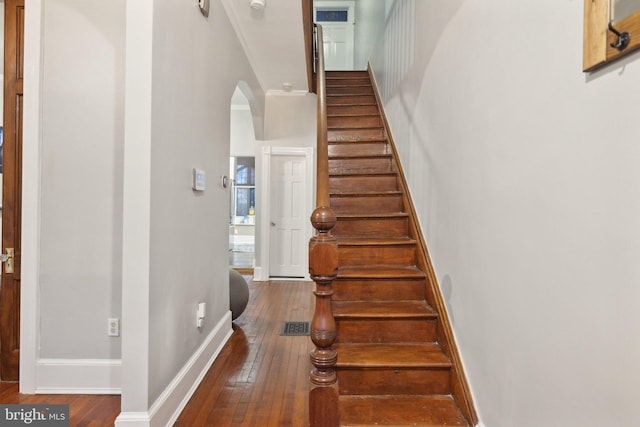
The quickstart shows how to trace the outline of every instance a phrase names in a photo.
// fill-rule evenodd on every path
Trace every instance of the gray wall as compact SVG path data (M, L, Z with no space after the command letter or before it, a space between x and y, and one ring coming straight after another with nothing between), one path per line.
M220 178L229 172L230 108L232 95L240 79L257 91L261 90L220 2L211 2L210 16L206 20L192 4L176 0L154 1L151 124L151 183L149 323L149 389L150 403L155 400L187 361L209 333L229 310L228 280L228 191L220 187ZM199 194L191 190L190 177L192 167L202 168L207 174L207 190ZM206 326L200 332L195 326L195 309L199 301L207 302Z
M42 142L42 169L40 273L40 358L105 359L120 357L120 338L107 337L107 317L121 317L122 197L124 79L124 0L101 2L81 0L47 0L43 5L43 45Z
M640 375L636 361L640 359L640 286L640 191L640 144L639 108L634 94L640 79L640 57L637 53L595 74L581 73L583 2L514 2L495 0L441 1L403 0L393 3L385 29L385 42L377 46L373 66L446 301L482 421L490 427L640 425L640 418L633 398Z

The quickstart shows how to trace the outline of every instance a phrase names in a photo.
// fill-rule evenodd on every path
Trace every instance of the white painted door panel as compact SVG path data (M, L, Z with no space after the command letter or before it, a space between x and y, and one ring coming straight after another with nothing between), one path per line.
M354 45L353 29L351 24L323 24L323 40L325 59L325 70L353 70L353 43Z
M272 156L271 161L271 179L270 186L271 190L270 211L270 244L269 269L271 277L304 277L306 266L306 245L305 228L308 221L306 213L304 192L307 188L306 177L306 161L304 157L296 156Z

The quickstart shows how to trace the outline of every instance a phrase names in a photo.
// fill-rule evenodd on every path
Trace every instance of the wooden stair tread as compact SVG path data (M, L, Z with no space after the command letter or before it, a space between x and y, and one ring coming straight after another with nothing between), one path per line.
M343 266L338 268L338 279L382 279L389 278L400 279L424 279L426 276L424 272L414 266L388 265L380 265L364 266Z
M354 396L344 395L339 397L340 417L340 427L394 426L416 426L423 427L428 426L432 427L439 426L469 426L456 403L450 396L442 395L430 395L424 396L416 395L376 396Z
M356 140L344 140L328 141L329 146L330 145L347 145L368 144L381 143L388 144L388 140L385 138L381 138L379 139Z
M329 160L343 160L356 159L360 160L371 159L391 159L393 155L388 153L370 154L364 154L354 153L352 154L339 154L329 155Z
M402 192L398 190L389 190L387 191L370 191L352 192L340 191L330 192L330 197L355 197L353 198L376 196L395 196L402 195Z
M396 172L384 171L364 171L360 172L350 171L342 171L340 172L330 172L330 177L337 176L343 177L356 176L360 177L367 176L373 177L380 176L396 176L397 174Z
M327 70L325 73L327 79L336 78L341 79L350 77L355 78L369 77L368 71L364 70Z
M451 368L451 362L437 343L340 343L333 346L338 355L336 367L341 368L365 368L369 369L380 368L402 368L406 369L419 368Z
M331 107L338 106L342 107L349 106L372 106L377 105L374 97L370 95L352 94L347 94L340 96L327 94L327 108L330 109ZM334 101L342 100L342 103L336 104L330 102L332 97ZM346 102L345 100L348 100L352 102Z
M337 236L338 246L387 246L408 245L412 245L416 244L416 241L408 236L404 237L381 237L377 238L368 236L364 237L352 236Z
M327 113L327 117L331 118L342 117L359 118L366 117L379 117L379 115L368 113L353 113L355 112L349 113L333 113L328 111ZM329 110L333 107L332 106L328 106L328 110Z
M374 87L369 83L360 83L356 84L352 83L352 84L337 83L330 81L333 80L349 80L347 79L344 78L340 79L327 79L327 89L331 88L332 89L339 89L343 88L345 89L353 87ZM355 78L351 80L357 80Z
M339 220L368 219L385 219L404 218L408 218L409 214L405 212L392 212L388 213L337 213L335 217Z
M436 312L423 300L411 300L407 301L333 301L332 305L335 318L426 318L431 319L437 317Z

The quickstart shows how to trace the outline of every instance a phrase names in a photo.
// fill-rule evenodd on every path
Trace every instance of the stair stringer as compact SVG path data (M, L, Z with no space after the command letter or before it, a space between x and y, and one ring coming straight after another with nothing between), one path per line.
M402 193L405 209L409 215L409 236L417 242L416 266L426 274L425 284L427 302L437 311L437 340L452 363L451 388L453 397L466 419L474 426L478 424L478 418L470 388L466 378L462 362L444 300L432 262L424 236L420 227L417 214L400 160L396 145L394 141L379 92L375 76L369 63L367 68L373 88L374 95L382 118L382 123L389 144L392 150L394 166L397 170L398 183Z

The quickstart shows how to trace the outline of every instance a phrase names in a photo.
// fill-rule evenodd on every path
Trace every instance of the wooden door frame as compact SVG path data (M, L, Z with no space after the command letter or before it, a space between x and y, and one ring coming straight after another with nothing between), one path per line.
M305 196L304 205L309 207L309 216L315 204L313 187L315 170L314 147L280 147L264 146L262 149L260 178L260 185L256 186L257 192L256 196L259 207L257 212L261 213L256 225L260 228L255 232L261 236L259 243L260 265L254 269L254 280L270 280L270 256L269 251L271 239L270 227L271 171L271 157L276 156L285 156L304 157L307 168L306 172L307 190ZM310 280L308 269L308 253L303 257L305 264L305 276L301 279L286 279L289 280ZM305 242L310 240L313 229L309 220L305 228Z
M0 294L0 378L4 381L19 381L20 335L20 309L21 235L21 201L22 129L23 83L24 69L22 60L24 33L24 0L5 0L3 4L4 10L4 51L3 66L4 70L3 95L3 132L4 142L2 150L3 158L2 203L3 207L2 222L2 252L9 254L10 259L1 266L2 284ZM9 272L9 265L14 268Z

